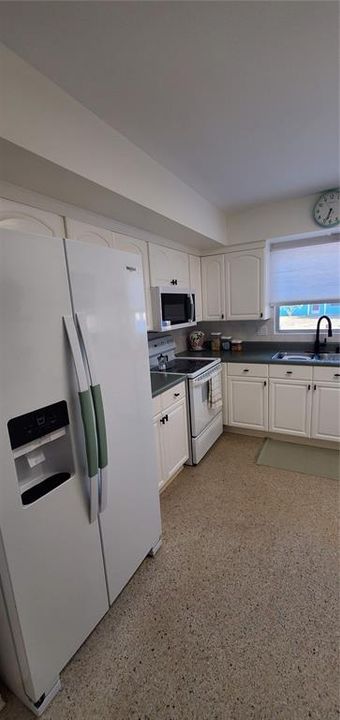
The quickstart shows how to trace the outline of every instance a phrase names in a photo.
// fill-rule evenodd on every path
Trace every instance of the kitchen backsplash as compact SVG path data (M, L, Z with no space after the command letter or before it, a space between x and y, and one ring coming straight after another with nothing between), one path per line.
M314 341L315 333L289 334L279 334L274 332L274 317L266 321L250 321L230 322L226 321L206 322L201 322L197 324L197 329L202 330L209 340L211 332L220 332L224 335L230 336L250 342L282 342L282 344L294 342L306 342L307 344ZM184 330L171 331L175 340L177 352L181 352L187 349L187 338L190 333ZM332 341L337 342L337 338L335 336ZM323 331L320 337L324 337Z

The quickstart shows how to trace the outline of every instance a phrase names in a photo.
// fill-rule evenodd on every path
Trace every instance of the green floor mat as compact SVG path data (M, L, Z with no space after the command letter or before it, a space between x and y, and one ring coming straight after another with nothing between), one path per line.
M336 449L330 449L297 444L275 440L267 438L264 443L261 449L257 460L257 464L297 472L338 480L340 477L340 452Z

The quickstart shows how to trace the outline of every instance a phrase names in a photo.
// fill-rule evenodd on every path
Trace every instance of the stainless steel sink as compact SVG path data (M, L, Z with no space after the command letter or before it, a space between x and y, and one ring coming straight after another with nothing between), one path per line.
M272 356L272 359L286 361L290 362L299 361L310 361L314 360L314 353L300 352L293 353L283 352L279 352Z
M329 362L339 363L340 361L340 353L336 353L324 352L325 353L320 353L314 357L317 360L323 360Z
M325 352L317 354L305 352L298 352L294 353L284 352L278 352L272 356L272 360L278 360L290 362L307 362L311 361L318 362L340 363L340 353Z

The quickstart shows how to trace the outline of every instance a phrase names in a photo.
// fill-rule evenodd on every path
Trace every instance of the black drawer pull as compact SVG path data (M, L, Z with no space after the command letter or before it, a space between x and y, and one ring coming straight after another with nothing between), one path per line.
M179 397L180 395L180 393L179 392L175 392L174 395L174 397Z
M287 376L288 375L292 374L292 371L286 371Z
M243 372L249 372L249 369L243 369Z
M62 484L70 478L70 473L66 472L62 472L49 477L24 492L21 497L23 505L28 505L47 494Z
M340 373L336 373L335 372L334 377L340 377Z

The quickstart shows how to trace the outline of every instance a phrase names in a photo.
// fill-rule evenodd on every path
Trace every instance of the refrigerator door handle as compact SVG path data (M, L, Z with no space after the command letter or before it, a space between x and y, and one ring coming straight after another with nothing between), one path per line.
M92 350L90 337L87 326L86 315L82 313L77 313L76 316L85 353L90 379L90 384L95 414L98 451L98 463L100 470L101 481L100 502L100 512L103 512L107 504L108 490L108 474L106 469L108 464L107 439L105 416L102 396L101 387L97 379L97 375Z
M89 490L90 500L90 523L94 522L98 514L98 485L97 481L98 469L98 459L96 433L94 420L91 394L89 389L78 337L72 316L63 316L64 323L70 346L78 382L78 394L81 412L86 451L89 482L90 486Z

